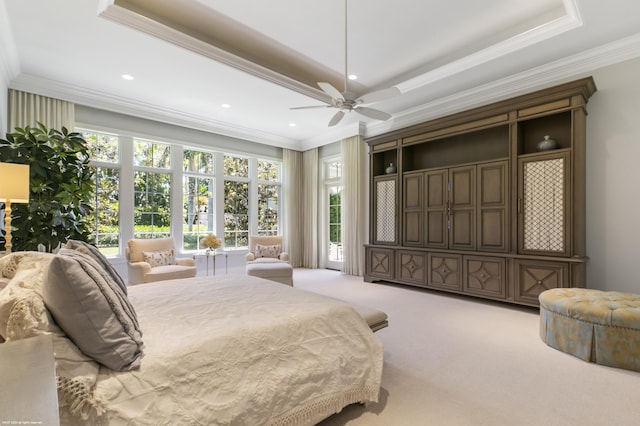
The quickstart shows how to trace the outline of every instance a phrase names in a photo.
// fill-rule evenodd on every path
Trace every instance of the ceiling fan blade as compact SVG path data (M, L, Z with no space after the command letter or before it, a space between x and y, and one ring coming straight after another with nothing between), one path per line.
M288 108L291 110L309 109L328 108L331 106L327 105L316 105L314 106L306 106L294 107Z
M317 82L318 86L326 93L332 97L333 99L337 99L343 101L345 100L341 92L338 91L334 86L329 83L323 82Z
M393 116L385 112L375 109L367 107L357 106L354 110L364 116L375 119L380 120L387 120Z
M366 94L356 99L357 103L367 104L384 100L400 95L401 91L397 87L393 86L388 88L375 91Z
M332 117L328 125L330 127L337 125L342 119L345 114L344 111L340 110Z

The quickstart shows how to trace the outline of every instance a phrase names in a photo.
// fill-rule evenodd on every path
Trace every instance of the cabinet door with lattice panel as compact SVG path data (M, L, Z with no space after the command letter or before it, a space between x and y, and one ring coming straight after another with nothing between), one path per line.
M570 192L570 153L565 151L541 155L528 156L519 160L519 201L518 212L519 222L518 245L520 253L537 254L560 256L569 256L571 251L569 235L571 215Z
M398 239L397 220L397 203L398 195L397 180L395 177L391 178L374 178L373 207L374 211L373 220L373 239L374 243L389 244L397 244Z

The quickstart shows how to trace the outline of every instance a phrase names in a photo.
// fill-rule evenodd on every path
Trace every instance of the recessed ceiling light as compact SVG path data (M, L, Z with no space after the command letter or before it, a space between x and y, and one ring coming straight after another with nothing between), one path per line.
M230 104L223 103L222 105L221 103L221 107L223 108L227 108L227 109L231 107Z
M129 81L134 80L134 77L131 75L127 74L123 74L121 77L124 79Z
M349 80L357 80L358 76L354 74L351 74L348 76Z
M295 127L296 125L296 123L291 122L290 124L289 122L289 127Z

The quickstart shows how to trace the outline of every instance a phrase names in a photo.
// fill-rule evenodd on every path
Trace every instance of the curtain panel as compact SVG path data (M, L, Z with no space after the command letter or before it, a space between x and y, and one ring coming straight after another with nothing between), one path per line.
M8 133L13 132L16 127L26 127L24 126L36 127L38 122L40 122L51 129L61 130L65 126L69 131L73 131L75 126L75 109L73 103L57 99L11 89L9 89L8 122Z
M284 148L283 151L283 189L284 193L283 202L283 238L287 251L290 256L290 264L294 267L301 267L303 263L304 232L302 226L302 209L299 208L303 203L303 192L302 179L303 157L302 152Z
M303 172L302 176L303 188L303 230L304 234L303 267L310 268L318 268L319 262L318 237L318 166L319 151L318 148L314 148L303 153Z
M343 167L342 183L343 189L341 222L342 226L343 263L342 270L343 274L362 276L364 272L364 249L366 230L366 190L365 186L366 170L366 153L364 140L362 136L357 135L341 141L341 160Z

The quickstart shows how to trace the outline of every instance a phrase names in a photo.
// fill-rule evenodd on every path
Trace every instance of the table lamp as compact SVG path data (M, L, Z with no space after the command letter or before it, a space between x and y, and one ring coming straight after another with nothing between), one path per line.
M29 165L9 163L0 163L0 201L5 203L4 215L5 231L5 247L6 253L10 253L12 247L11 238L11 203L28 203L29 197Z

